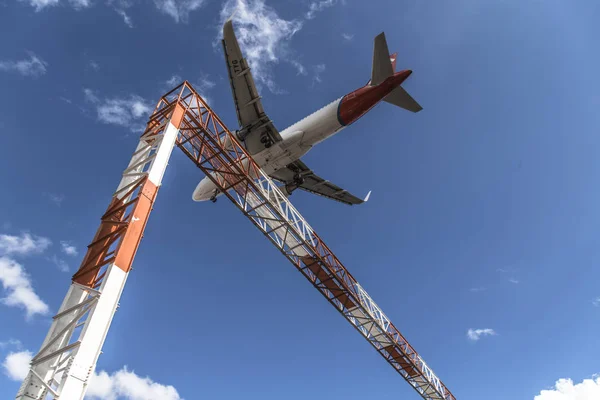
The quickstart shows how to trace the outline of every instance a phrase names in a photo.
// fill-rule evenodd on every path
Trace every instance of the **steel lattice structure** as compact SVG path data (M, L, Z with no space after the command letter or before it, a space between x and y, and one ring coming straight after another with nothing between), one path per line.
M159 187L172 149L176 145L190 158L311 283L358 331L423 398L429 400L455 400L454 396L440 380L295 208L279 188L257 165L234 136L186 80L160 99L134 154L112 199L78 272L38 354L33 358L30 371L17 395L18 399L46 399L48 395L65 400L82 400L88 380L94 369Z

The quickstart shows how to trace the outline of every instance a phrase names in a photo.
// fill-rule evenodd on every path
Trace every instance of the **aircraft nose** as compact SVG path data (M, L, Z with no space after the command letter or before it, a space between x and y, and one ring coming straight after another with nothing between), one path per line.
M194 191L191 198L195 201L204 201L209 199L213 194L216 187L212 181L207 177L205 177L199 182Z

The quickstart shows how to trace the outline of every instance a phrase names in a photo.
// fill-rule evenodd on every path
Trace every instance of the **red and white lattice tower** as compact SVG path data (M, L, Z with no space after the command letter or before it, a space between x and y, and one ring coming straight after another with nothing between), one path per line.
M197 165L242 212L419 394L425 400L456 400L452 394L386 316L268 176L260 169L218 117L186 81L161 98L104 215L79 269L73 276L71 285L38 354L32 360L30 370L17 395L18 400L39 399L82 400L115 312L172 150L175 144Z

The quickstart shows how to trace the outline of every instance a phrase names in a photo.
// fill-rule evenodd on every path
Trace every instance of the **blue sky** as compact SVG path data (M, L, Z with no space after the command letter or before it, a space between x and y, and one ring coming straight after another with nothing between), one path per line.
M218 37L222 20L237 8L236 27L249 33L240 38L261 89L264 107L280 130L369 80L374 35L385 30L390 51L398 51L398 67L415 71L404 86L425 108L416 116L385 104L302 158L316 173L359 195L373 190L369 203L354 208L296 191L293 202L458 399L528 400L589 399L600 397L599 358L600 301L597 228L600 224L598 177L600 59L597 50L599 3L589 0L570 1L464 0L431 4L422 1L250 0L116 0L105 2L86 0L0 0L0 76L0 180L4 189L0 198L0 370L0 398L13 398L30 353L36 353L136 144L141 127L160 95L182 79L188 79L208 98L214 110L234 129L236 118ZM370 397L413 399L419 397L224 197L215 204L191 202L191 193L202 175L180 152L174 152L139 252L97 366L93 399L261 398L318 399Z

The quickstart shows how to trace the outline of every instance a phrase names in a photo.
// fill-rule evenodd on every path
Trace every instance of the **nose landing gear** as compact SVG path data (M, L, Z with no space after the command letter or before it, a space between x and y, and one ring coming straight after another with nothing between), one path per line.
M218 191L219 193L218 189L215 189L212 196L210 197L210 201L214 203L216 203L217 199Z

